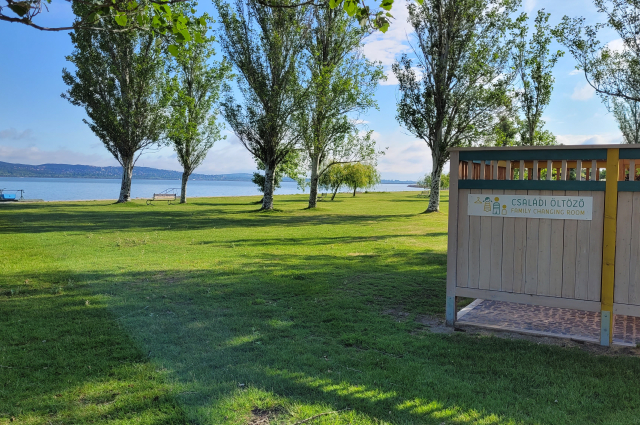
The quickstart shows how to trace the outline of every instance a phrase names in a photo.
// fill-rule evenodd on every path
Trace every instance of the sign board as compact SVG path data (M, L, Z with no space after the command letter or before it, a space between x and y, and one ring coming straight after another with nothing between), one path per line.
M525 218L592 220L593 202L593 197L581 196L550 196L483 194L468 194L468 215L475 216Z

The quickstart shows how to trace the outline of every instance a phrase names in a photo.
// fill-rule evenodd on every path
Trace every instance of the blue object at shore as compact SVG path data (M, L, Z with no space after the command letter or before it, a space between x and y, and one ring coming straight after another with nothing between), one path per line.
M16 195L14 194L0 194L0 199L5 200L14 200L16 199Z

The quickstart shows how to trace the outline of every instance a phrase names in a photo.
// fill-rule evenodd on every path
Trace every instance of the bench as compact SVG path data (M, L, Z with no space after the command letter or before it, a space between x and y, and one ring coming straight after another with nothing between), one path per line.
M423 191L419 194L416 196L421 197L429 197L430 195L430 190L427 190Z
M146 202L147 205L152 205L153 200L154 201L167 201L169 206L172 202L176 200L176 194L174 193L168 194L170 193L154 193L152 199L148 199Z

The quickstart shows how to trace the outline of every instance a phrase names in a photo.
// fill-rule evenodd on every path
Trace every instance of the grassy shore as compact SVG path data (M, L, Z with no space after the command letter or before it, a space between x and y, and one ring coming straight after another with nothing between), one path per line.
M305 210L306 200L302 195L276 197L277 213L256 212L255 198L200 198L186 205L144 205L143 200L121 206L95 202L0 205L0 424L269 424L294 424L320 414L306 424L632 424L640 422L640 360L630 356L597 356L586 351L462 333L435 334L425 325L444 314L447 194L442 202L443 213L423 215L427 201L409 192L338 196L334 202L320 202L318 210Z

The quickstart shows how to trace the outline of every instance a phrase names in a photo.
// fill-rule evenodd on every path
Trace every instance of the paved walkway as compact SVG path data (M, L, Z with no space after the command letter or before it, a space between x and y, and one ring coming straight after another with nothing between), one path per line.
M558 308L485 300L477 300L458 313L458 324L463 325L472 325L495 329L519 332L540 335L568 338L599 343L600 329L600 313ZM633 346L640 342L640 318L636 317L616 315L614 322L614 344Z

